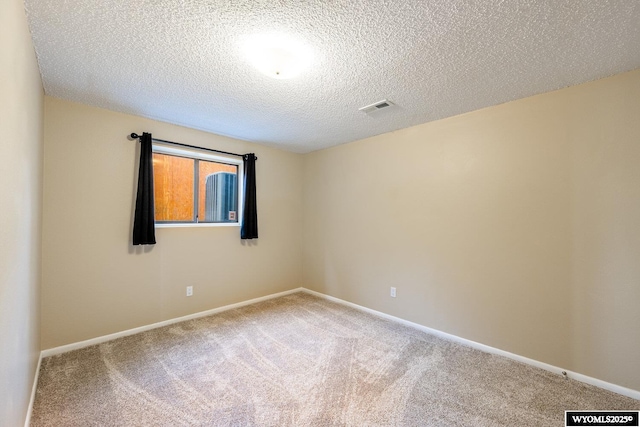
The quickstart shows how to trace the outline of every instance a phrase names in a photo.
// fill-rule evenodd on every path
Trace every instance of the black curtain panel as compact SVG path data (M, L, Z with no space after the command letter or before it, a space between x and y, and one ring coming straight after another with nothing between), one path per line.
M241 229L241 239L258 239L257 205L256 200L256 182L255 167L256 157L254 153L252 153L243 155L244 171L244 195L243 218Z
M154 203L154 198L152 150L152 135L144 132L140 139L141 146L136 204L133 231L133 245L151 245L156 243L155 234Z

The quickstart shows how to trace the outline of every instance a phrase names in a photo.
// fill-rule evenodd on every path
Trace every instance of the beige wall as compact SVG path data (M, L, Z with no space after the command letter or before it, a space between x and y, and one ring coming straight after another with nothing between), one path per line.
M635 389L640 389L640 309L640 70L630 73L301 156L163 123L45 97L44 233L41 244L43 105L41 82L21 1L9 0L0 5L0 131L2 135L0 184L0 425L19 425L24 421L40 346L50 348L297 287L304 286L466 338ZM138 145L124 138L131 132L149 131L161 138L234 151L258 153L259 241L242 244L237 227L157 230L158 246L134 249L130 244ZM40 248L42 252L42 331L40 335ZM186 285L195 286L194 297L184 297ZM390 285L398 287L398 298L388 297Z
M301 285L459 336L634 389L640 389L637 360L640 355L640 218L640 70L606 79L375 137L303 156L159 122L45 97L45 131L42 348L51 348L297 287ZM131 132L150 131L160 138L239 152L255 151L258 156L258 187L261 237L256 244L241 244L237 228L158 229L156 247L144 249L130 246L138 145L125 137ZM193 298L183 296L187 284L196 287ZM398 287L398 298L389 298L389 286Z
M46 349L125 330L301 286L301 221L302 161L299 155L134 116L117 113L45 96L45 132L43 256L42 348ZM255 152L258 157L257 168L259 239L251 243L240 242L239 227L157 229L157 246L141 248L131 246L131 231L138 158L138 144L127 139L128 133L149 131L158 138L240 153ZM194 285L194 296L185 297L185 287Z
M310 154L304 157L303 276L306 287L469 339L640 391L640 130L640 70L614 77L390 133ZM397 298L389 298L389 286L397 286Z
M39 354L39 321L40 265L41 239L43 90L22 1L18 0L3 0L0 4L0 258L0 426L15 426L24 424Z

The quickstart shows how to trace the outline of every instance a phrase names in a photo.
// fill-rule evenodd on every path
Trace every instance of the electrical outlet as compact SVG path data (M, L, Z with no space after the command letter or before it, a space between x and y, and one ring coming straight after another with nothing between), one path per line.
M187 286L186 289L186 296L189 297L193 295L193 286Z
M395 287L391 287L390 290L390 296L395 298L396 296L396 289Z

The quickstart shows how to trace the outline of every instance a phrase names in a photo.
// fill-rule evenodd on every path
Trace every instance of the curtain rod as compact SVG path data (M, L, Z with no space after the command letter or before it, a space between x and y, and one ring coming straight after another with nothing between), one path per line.
M185 147L201 150L214 152L229 155L245 158L243 157L247 154L240 154L223 151L219 150L196 146L170 141L155 138L151 137L153 141ZM141 136L135 133L130 133L130 137L134 139L139 139ZM255 160L259 159L254 154Z

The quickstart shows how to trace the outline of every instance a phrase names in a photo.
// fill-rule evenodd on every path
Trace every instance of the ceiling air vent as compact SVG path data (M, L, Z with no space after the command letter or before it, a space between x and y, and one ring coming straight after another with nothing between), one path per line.
M394 104L390 101L385 99L380 101L379 101L369 105L359 108L359 111L361 111L365 113L370 113L376 111L393 106Z

